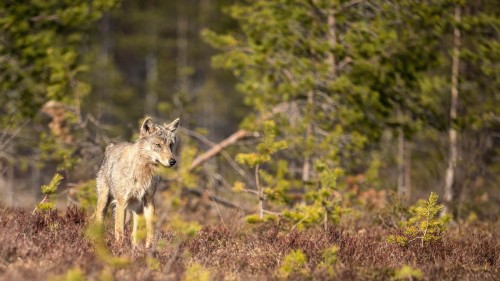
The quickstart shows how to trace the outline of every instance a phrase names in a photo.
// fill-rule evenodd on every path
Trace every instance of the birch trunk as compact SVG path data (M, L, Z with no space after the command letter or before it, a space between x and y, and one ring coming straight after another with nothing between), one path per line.
M264 214L264 196L263 189L260 185L259 176L259 165L256 165L255 172L255 176L256 184L259 200L259 217L262 221Z
M458 82L460 58L459 57L459 51L461 43L461 34L459 28L455 25L454 31L453 54L452 60L451 87L450 125L449 132L449 152L448 165L445 176L444 199L447 203L451 203L455 196L453 189L456 171L458 156L458 145L457 141L458 135L455 125L457 116L458 96ZM457 5L455 8L455 23L459 23L461 19L461 8Z
M398 195L403 198L404 198L406 193L405 186L405 176L404 178L405 163L404 158L405 160L405 148L404 133L402 128L398 128L398 140L397 151L398 149L397 156L397 187Z
M337 44L336 30L335 9L329 9L327 19L328 31L326 36L332 50ZM329 68L329 79L334 80L336 77L336 59L333 51L329 51L327 55L327 60ZM310 155L305 155L302 170L302 180L305 182L309 181L310 177L311 169L311 164L312 160ZM308 94L308 105L310 109L309 114L313 114L314 110L314 92L310 91ZM307 127L306 136L306 140L310 138L314 133L314 124L311 119L311 123Z
M402 127L398 127L398 139L397 168L397 190L398 194L405 202L409 202L410 192L410 174L411 172L410 167L411 161L409 153L409 146L405 138L405 135ZM403 113L399 107L397 110L397 117L400 123L404 122L403 121Z
M304 160L302 172L302 179L304 183L308 182L310 178L311 162L311 157L309 151L306 151L306 153L304 157ZM311 112L305 113L311 115L310 117L312 117L312 109L313 111L314 105L314 96L312 91L311 90L308 94L308 107L310 111ZM306 138L305 136L306 142L313 134L313 122L312 118L311 118L310 122L307 127L306 134Z

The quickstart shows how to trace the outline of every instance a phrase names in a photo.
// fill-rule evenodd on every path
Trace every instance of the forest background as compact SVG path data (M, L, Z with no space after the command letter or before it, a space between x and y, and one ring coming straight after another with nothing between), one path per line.
M435 192L454 222L481 221L497 225L500 211L500 132L500 7L496 1L434 0L419 1L307 0L245 1L211 0L166 1L106 0L24 1L2 1L0 8L0 197L3 206L33 209L45 195L39 186L49 183L56 172L65 177L56 194L50 197L61 210L71 204L91 212L95 205L95 174L102 160L104 147L111 142L134 141L143 118L149 116L162 123L181 117L180 141L176 148L178 165L170 170L162 169L161 195L157 198L166 223L170 214L181 213L182 219L206 225L236 216L249 223L277 223L287 229L328 228L332 225L343 225L354 228L372 224L396 227L409 206Z

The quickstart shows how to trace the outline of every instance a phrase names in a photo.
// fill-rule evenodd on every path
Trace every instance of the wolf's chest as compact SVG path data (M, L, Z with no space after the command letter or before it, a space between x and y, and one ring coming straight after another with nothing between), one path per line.
M136 199L141 201L144 197L145 195L150 194L155 190L157 181L155 176L150 176L146 178L133 178L129 187L127 191L126 198L129 199Z

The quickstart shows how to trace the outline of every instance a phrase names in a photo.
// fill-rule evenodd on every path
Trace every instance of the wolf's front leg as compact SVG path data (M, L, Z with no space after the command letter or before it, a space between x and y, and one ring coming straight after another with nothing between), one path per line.
M95 218L98 223L102 223L107 208L109 204L109 187L102 178L100 175L97 180L97 189L98 201L95 213Z
M147 232L146 239L146 246L148 249L151 245L153 241L154 235L154 212L155 210L153 197L152 199L146 200L144 208L144 214L146 222L146 228Z
M117 200L115 210L115 240L117 241L121 241L124 237L124 233L125 213L126 207L125 202L120 201L122 200Z

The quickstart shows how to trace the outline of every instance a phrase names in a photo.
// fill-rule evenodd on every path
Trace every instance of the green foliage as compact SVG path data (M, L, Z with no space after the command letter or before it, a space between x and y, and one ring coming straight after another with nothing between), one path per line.
M56 173L51 180L51 182L47 185L43 185L41 186L41 190L44 195L44 197L40 203L36 205L35 211L39 210L42 211L47 211L54 210L55 208L55 204L51 199L50 197L54 195L57 191L57 189L61 182L63 178L60 174Z
M57 167L57 171L66 171L70 170L76 166L80 162L79 158L75 156L76 147L71 145L66 144L59 141L56 136L44 132L40 136L40 141L39 145L40 151L40 166L42 166L46 163L52 162L59 163Z
M387 242L392 243L396 243L400 245L400 246L404 246L407 245L408 240L405 236L397 235L389 235L386 240Z
M93 212L97 203L97 199L96 184L95 180L90 180L80 184L77 188L76 195L76 199L78 203L79 203L81 208L86 210L89 212Z
M307 259L304 253L300 250L294 250L284 257L284 259L279 269L278 273L278 277L285 279L294 274L298 274L306 277L309 273L307 266Z
M160 270L161 266L161 264L159 260L153 257L146 257L146 263L149 269L152 270Z
M200 264L195 262L192 262L188 267L185 272L183 278L182 276L182 281L209 281L210 279L210 271L205 268Z
M348 173L368 141L368 137L360 132L364 125L364 110L356 110L359 92L365 89L358 90L345 70L334 69L331 60L333 55L337 62L350 58L343 41L338 40L333 46L328 24L323 18L331 11L336 9L339 4L335 2L279 1L258 0L234 5L227 9L228 14L238 22L241 29L230 34L218 34L207 30L202 33L206 41L223 52L213 57L213 66L232 70L239 82L238 88L245 96L245 102L255 110L257 116L249 116L242 126L254 131L260 122L254 122L284 106L290 106L285 110L272 116L273 121L263 121L263 137L253 152L237 154L236 161L252 167L259 167L258 175L262 180L265 198L275 203L294 204L287 193L291 189L306 189L305 201L307 206L296 206L291 210L284 210L283 215L301 226L308 222L312 224L324 221L337 222L341 212L337 198L333 199L339 170ZM358 14L356 9L347 9L334 16L344 19L347 14L356 20ZM332 171L317 172L310 167L317 162L330 167L337 167ZM344 20L338 20L337 25L338 37L344 36L340 30L351 30ZM303 175L290 169L292 165L296 168L303 166ZM370 101L361 106L374 106L375 102ZM372 96L373 91L364 91L363 95ZM311 175L303 182L301 177L305 174ZM286 152L276 153L286 147Z
M336 263L338 258L337 255L338 251L340 250L339 246L335 245L334 245L324 250L323 255L323 260L322 264L323 264L326 266L332 266Z
M181 241L192 238L193 237L201 230L201 226L196 222L192 221L193 222L184 221L181 217L177 216L173 216L170 221L168 225L177 235L180 240Z
M255 214L251 215L249 215L245 217L245 221L250 224L253 224L258 223L263 221L259 218L259 215Z
M144 241L146 240L147 234L146 223L144 215L139 215L138 218L137 232L136 235L137 242Z
M253 153L241 153L236 156L236 161L242 164L248 165L250 167L254 167L257 165L263 164L271 160L271 156L280 150L286 149L287 145L286 141L276 141L276 136L277 126L275 122L271 120L267 121L262 123L263 132L263 136L261 141L257 147L257 152Z
M451 218L449 215L438 217L439 213L443 209L443 205L437 204L438 198L439 198L437 194L432 191L428 200L419 200L415 205L411 206L409 210L411 217L406 221L402 222L404 233L407 237L396 235L397 236L392 235L388 237L388 242L393 242L404 245L415 240L420 240L423 247L424 242L435 241L440 240L445 231L445 227Z
M241 192L245 191L246 188L244 183L240 181L235 181L233 185L233 189L231 189L235 192Z
M14 2L4 1L0 4L0 32L2 40L0 47L0 89L10 94L0 96L1 109L4 113L26 116L33 116L41 105L48 100L60 100L70 105L76 96L67 94L72 91L77 95L84 96L88 91L88 86L84 83L75 83L75 77L87 68L81 64L81 56L78 50L84 39L85 33L95 21L99 19L103 13L116 5L117 1L113 0L98 0L89 2L76 0L66 1L49 0L45 1L26 0Z
M279 218L275 215L267 215L269 214L264 215L261 219L258 214L252 214L254 215L249 215L245 217L245 221L250 224L264 223L267 222L274 222Z
M348 211L348 209L339 205L341 200L339 191L337 186L338 178L343 174L343 170L339 168L331 169L324 163L318 160L315 164L315 170L318 174L318 178L317 182L313 182L305 194L306 204L295 205L291 210L283 212L283 216L292 222L298 229L323 223L325 228L328 223L338 224L342 214Z
M366 155L375 155L386 148L387 143L379 143L383 134L392 135L400 129L407 140L413 140L419 133L446 129L448 120L449 89L451 62L450 53L453 42L453 27L458 26L464 35L460 51L461 63L472 67L460 68L460 104L464 104L460 114L465 114L453 126L475 129L490 127L493 116L498 116L498 96L494 93L500 80L498 69L498 43L499 33L498 8L490 2L451 2L446 0L428 1L362 1L353 5L343 1L275 1L257 0L233 4L226 12L238 23L238 30L221 34L206 29L202 35L207 42L221 51L212 60L213 66L231 70L238 80L238 88L245 96L245 101L255 112L255 116L249 116L243 126L252 130L260 116L265 116L280 106L289 105L286 111L273 116L278 128L277 140L286 140L288 151L272 158L283 159L296 168L318 160L341 169L348 175L354 171L366 170L368 180L378 185L384 175L377 172L380 162L367 165ZM240 155L239 160L251 166L267 161L269 157L252 152ZM457 4L465 11L461 23L456 23L453 17ZM293 180L301 178L298 171L287 176L294 188L300 188ZM270 175L276 164L267 162L265 169ZM317 182L319 175L312 173L306 181ZM425 144L428 139L418 139Z
M47 185L42 185L41 190L43 194L47 195L51 195L56 193L57 189L61 182L63 178L60 174L56 173L51 180L51 182Z
M49 280L56 281L85 281L86 279L85 272L81 269L77 267L76 268L70 269L67 271L65 275L49 278Z
M340 247L336 245L332 245L324 250L322 255L323 259L323 260L318 266L327 272L330 277L333 277L335 272L334 273L334 268L337 263L338 258L337 254L340 249Z
M247 217L247 222L254 223L274 220L274 217L269 217L264 220L263 209L262 210L265 199L271 199L275 201L286 201L284 194L289 186L288 182L285 177L287 166L286 162L282 161L278 161L275 176L260 169L260 165L270 163L273 155L279 151L287 148L287 142L282 140L280 141L276 140L277 134L277 126L275 122L271 120L269 120L262 123L262 137L261 141L257 146L256 152L250 153L239 153L236 157L236 161L249 166L250 167L255 167L255 180L257 184L257 191L253 193L258 197L260 204L259 216L257 220L254 216ZM237 191L248 191L240 184L235 186Z
M407 265L405 265L395 271L394 279L397 280L418 280L422 278L422 273L419 269L415 269Z
M413 237L420 236L423 242L431 241L440 239L445 230L445 226L451 218L447 215L438 217L440 211L443 209L443 205L437 204L438 195L432 191L428 200L419 200L416 205L410 207L410 214L412 215L405 224L405 233Z
M82 100L91 93L91 85L80 78L89 68L85 62L89 33L93 26L103 15L117 4L119 0L95 0L91 1L71 0L64 1L52 0L43 1L35 0L21 0L19 1L1 1L0 9L0 115L10 116L17 127L27 124L25 129L20 132L20 142L11 147L11 155L21 155L30 150L28 157L38 165L57 164L57 171L70 171L79 161L78 155L83 142L77 142L76 138L85 139L80 131L75 138L73 130L82 130L86 124L81 109ZM59 103L65 114L56 117L43 109L50 101ZM50 125L52 133L48 133L40 123L46 123L45 114L49 115L53 121L60 122L55 126ZM72 139L68 138L64 140L57 130L59 125L64 126L65 134L71 134ZM0 120L0 127L5 126L4 122Z
M41 211L43 212L53 210L57 209L56 208L55 203L51 201L47 201L49 202L42 202L38 204L36 209Z

